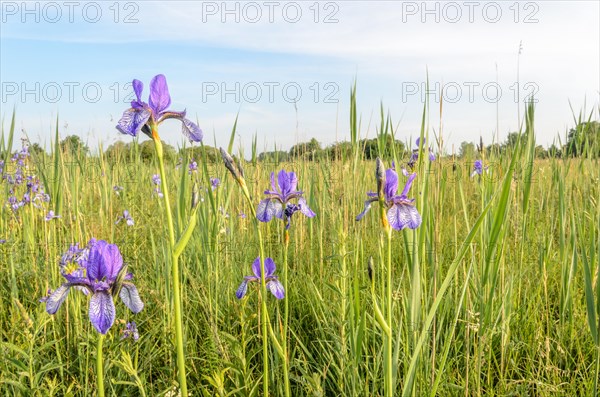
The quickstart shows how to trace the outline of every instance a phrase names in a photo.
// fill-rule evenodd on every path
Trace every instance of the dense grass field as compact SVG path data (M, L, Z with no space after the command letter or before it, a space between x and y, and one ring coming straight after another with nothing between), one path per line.
M190 159L164 164L168 188L176 236L183 234L190 216L194 182L201 188L196 227L179 259L187 383L191 396L263 396L265 381L272 396L286 395L285 363L291 396L385 396L387 357L391 357L394 396L592 396L596 392L600 359L600 163L594 158L534 160L535 134L532 108L528 109L522 143L511 150L474 158L439 157L430 163L424 150L414 168L417 175L409 195L423 219L419 228L392 232L389 246L376 203L359 223L354 219L363 209L367 191L377 191L375 161L364 160L356 149L336 160L243 162L244 179L255 207L270 187L270 172L293 171L315 218L293 215L286 254L285 222L257 223L240 188L219 157L214 163L197 157L198 171L188 171ZM116 320L103 342L104 385L108 396L177 396L178 388L173 290L165 202L158 196L152 176L159 173L158 162L143 162L136 145L116 158L59 151L11 157L22 148L12 120L5 124L2 137L3 178L0 184L0 319L1 329L0 396L94 396L98 388L96 368L98 334L88 319L88 296L74 289L55 315L49 315L40 299L63 282L59 267L62 254L75 242L84 247L92 237L118 245L146 307L134 315L116 298ZM261 250L277 264L276 274L283 280L287 261L287 286L284 299L261 295L260 283L250 283L246 297L238 301L235 292ZM50 201L36 200L12 210L10 196L22 197L27 187L9 182L21 158L24 175L35 175ZM394 159L402 188L406 179L399 170L411 154L396 153L382 159L387 169ZM140 339L123 338L126 322L136 321ZM481 159L489 170L471 178L474 161ZM117 221L126 209L135 222ZM267 341L262 339L265 316L269 324ZM268 372L264 375L264 345L268 356ZM435 140L425 124L421 134ZM44 220L50 209L60 218ZM219 178L221 183L213 189L209 178ZM358 128L355 120L350 132L355 139ZM385 126L379 137L392 132ZM285 327L285 305L290 323ZM395 130L396 139L408 140Z

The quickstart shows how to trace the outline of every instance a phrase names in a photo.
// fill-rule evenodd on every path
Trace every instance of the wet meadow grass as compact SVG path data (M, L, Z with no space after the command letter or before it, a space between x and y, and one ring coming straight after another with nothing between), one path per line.
M406 396L595 395L600 357L600 164L598 159L535 159L533 106L528 108L522 133L525 139L510 151L482 159L489 170L471 178L475 158L460 159L420 157L411 194L423 219L419 228L392 232L390 242L391 284L387 281L388 242L375 208L358 223L354 218L362 210L366 191L376 188L375 161L362 159L357 151L335 160L243 161L244 179L255 206L270 186L270 172L294 171L310 208L317 214L313 219L294 215L287 244L284 222L259 223L263 242L259 240L248 203L221 160L208 161L208 149L195 171L189 172L186 157L179 168L173 163L165 163L166 182L170 195L175 235L182 235L192 211L190 204L194 182L200 189L197 224L179 260L188 392L194 396L261 396L266 381L272 396L286 395L283 367L287 366L291 396L382 396L387 394L386 357L391 353L393 394ZM51 199L42 209L28 204L14 212L6 203L10 194L6 179L0 185L0 263L0 395L83 396L96 394L96 334L84 308L88 297L72 292L60 311L50 317L39 299L62 282L57 262L72 243L100 237L119 246L146 307L136 316L118 304L115 324L103 341L104 381L107 395L177 396L177 361L169 242L163 216L165 202L154 192L159 163L142 161L137 144L115 158L59 151L56 144L49 154L32 154L26 161L26 172L39 177ZM287 266L287 287L283 301L266 294L267 305L261 307L259 287L250 284L247 298L236 300L236 290L262 247L265 256ZM11 173L10 157L17 148L14 117L3 127L1 152L5 173ZM263 376L262 308L269 311L268 380ZM136 321L140 339L121 338L129 321ZM409 156L399 153L383 160L386 166L405 164ZM287 351L282 355L276 344L285 335ZM116 222L126 210L136 222ZM392 132L382 116L380 136ZM61 218L43 220L50 208ZM357 144L355 118L350 140ZM222 182L212 190L210 177Z

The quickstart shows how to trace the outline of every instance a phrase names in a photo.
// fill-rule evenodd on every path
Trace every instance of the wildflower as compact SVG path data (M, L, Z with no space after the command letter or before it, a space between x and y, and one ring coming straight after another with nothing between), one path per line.
M275 184L275 175L273 171L271 174L271 190L265 190L264 194L268 197L260 202L257 209L257 219L262 222L269 222L274 216L286 222L286 229L290 228L290 219L295 212L299 211L309 218L312 218L317 215L310 209L304 197L302 197L303 192L296 190L297 184L297 178L294 172L287 173L284 169L278 173L277 180L277 187ZM298 199L297 204L290 203L290 200Z
M113 191L114 191L116 195L120 195L120 192L124 190L125 189L121 186L116 185L114 186L113 187Z
M60 215L55 215L54 211L53 210L49 210L49 211L45 217L45 221L49 221L56 218L60 218Z
M418 159L420 144L420 137L415 141L415 145L418 147L415 149L413 149L411 156L407 165L412 169L416 163ZM433 152L432 148L430 146L429 151L429 161L435 161L436 159L435 155ZM426 140L424 137L423 146L424 148L425 146Z
M120 223L121 220L125 220L127 225L129 226L133 226L134 225L134 221L133 219L127 210L123 210L123 215L119 217L115 223L116 224Z
M135 321L134 321L126 323L126 327L122 332L121 340L131 338L135 341L138 341L139 337L139 333Z
M210 178L211 188L214 191L220 184L220 179L218 178Z
M4 244L8 241L6 239L0 239L0 244Z
M240 214L239 212L239 217L242 219L246 219L247 217L247 215L245 213L241 212Z
M192 160L188 166L188 172L191 176L192 172L196 172L198 168L198 166L197 162L193 159Z
M152 176L152 180L156 187L153 191L159 198L163 198L164 195L163 194L160 188L161 181L160 176L159 174L155 174Z
M283 286L275 275L276 266L272 258L266 258L264 261L265 274L266 288L278 299L283 299L285 294ZM236 298L241 299L246 295L249 282L260 282L261 278L261 270L260 259L258 256L252 264L253 276L246 276L236 291Z
M475 176L476 175L482 175L484 171L487 171L488 167L489 166L483 167L483 164L482 160L477 160L474 162L473 171L471 174L471 178Z
M372 203L381 199L387 210L387 220L393 229L397 230L401 230L408 226L411 229L415 229L420 226L422 220L420 215L414 205L414 199L409 199L407 195L416 176L416 173L411 174L408 179L401 194L396 196L398 188L398 176L395 170L390 168L385 171L385 176L383 180L383 195L380 197L378 193L368 192L369 199L365 201L364 210L355 218L359 222L369 210Z
M134 313L138 313L143 309L144 305L134 284L129 281L134 277L127 271L127 266L123 264L123 259L117 246L98 239L91 244L89 255L85 262L85 276L63 273L63 277L68 280L45 298L46 310L49 314L55 314L66 298L71 287L84 287L91 295L89 307L89 318L95 329L102 334L106 334L115 321L115 308L113 298L119 295L124 304Z
M179 112L167 110L171 103L171 98L169 93L165 75L159 74L152 79L150 83L150 89L149 102L146 103L141 100L141 96L143 89L143 83L135 78L132 83L136 99L131 102L131 108L124 112L116 127L121 133L133 136L137 136L140 131L145 133L154 139L158 138L151 135L151 126L159 124L166 119L173 118L180 120L182 123L182 132L190 141L201 142L203 133L200 128L194 123L185 117L186 111Z

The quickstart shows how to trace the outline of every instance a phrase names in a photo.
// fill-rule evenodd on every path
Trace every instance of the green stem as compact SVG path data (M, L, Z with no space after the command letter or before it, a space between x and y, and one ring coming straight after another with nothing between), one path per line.
M178 255L175 254L175 235L174 226L169 197L167 181L164 165L162 144L157 132L156 125L152 126L152 133L158 160L163 197L165 205L169 235L169 239L173 285L173 296L175 316L176 343L177 359L178 377L181 395L183 397L187 397L187 388L185 364L185 358L183 338L183 332L181 310L181 299L178 260Z
M287 340L287 336L289 312L288 299L284 299L284 315L283 334L282 343L281 341L284 356L283 359L283 369L285 392L285 397L290 397L290 388L288 359ZM283 280L284 290L286 294L289 294L288 287L288 259L289 237L289 233L287 229L284 232L283 268Z
M391 240L392 236L391 229L386 230L387 238L387 314L387 323L390 329L390 333L387 335L386 344L386 371L387 375L386 382L386 396L391 397L394 395L393 390L393 364L392 355L393 351L391 327L392 329L392 272L391 249Z
M98 333L97 350L97 360L96 364L97 374L97 383L98 397L103 397L105 396L103 376L103 343L104 335Z
M267 324L269 320L268 317L266 301L267 294L264 261L264 247L258 219L256 215L256 210L254 206L248 190L243 180L238 180L238 182L242 188L243 193L248 202L254 221L255 227L259 242L259 252L261 272L261 291L260 295L261 307L261 326L263 345L263 397L269 397L269 374L268 339Z

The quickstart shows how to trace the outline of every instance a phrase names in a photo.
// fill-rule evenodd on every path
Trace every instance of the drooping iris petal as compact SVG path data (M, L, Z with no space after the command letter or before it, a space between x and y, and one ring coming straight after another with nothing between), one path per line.
M165 76L161 74L159 74L152 79L150 85L150 90L149 105L154 113L154 117L158 119L160 114L168 108L171 104L171 100Z
M276 269L276 266L272 258L268 257L264 260L265 274L265 278L267 278L273 275Z
M89 313L90 320L98 332L105 335L113 324L115 319L115 306L111 294L106 291L101 291L93 294L90 300Z
M418 137L415 142L416 146L419 147L420 145L420 137ZM426 142L426 138L424 138L423 141L423 146L425 146Z
M69 290L71 285L69 283L65 283L56 289L46 300L46 309L47 313L51 314L55 314L62 304L68 295Z
M431 161L435 161L436 159L436 157L434 153L430 150L429 153L429 160Z
M397 230L401 230L408 226L411 229L415 229L420 225L422 220L420 215L415 207L409 204L396 204L388 209L387 214L387 218L389 222L393 229Z
M356 221L360 221L364 216L370 209L371 208L371 204L377 199L373 198L372 199L366 200L364 204L364 208L362 212L356 216Z
M141 95L143 90L143 84L140 80L134 79L132 83L132 84L137 100L131 102L131 107L136 108L143 107L144 103L141 99Z
M300 211L306 216L310 218L311 218L317 215L313 212L308 205L306 199L302 197L298 199L298 204L300 208Z
M119 295L124 304L134 313L139 313L143 309L144 305L140 297L137 289L134 284L128 283L123 283L121 290Z
M398 188L398 176L396 172L392 169L387 169L385 175L385 179L384 192L387 200L388 199L395 196Z
M278 299L283 299L285 295L285 292L283 286L279 281L279 280L275 278L276 279L269 280L266 285L267 289Z
M203 133L201 129L194 123L186 118L181 119L182 123L182 133L192 142L201 142L203 137Z
M151 115L151 111L146 108L141 108L137 109L131 108L124 112L116 127L121 133L126 134L133 136L137 136L141 130L143 126L147 123Z
M241 299L246 295L248 287L248 281L245 279L244 279L236 291L236 295L237 299Z
M257 207L257 219L262 222L268 222L274 217L280 218L282 215L282 206L280 202L274 199L263 199Z

